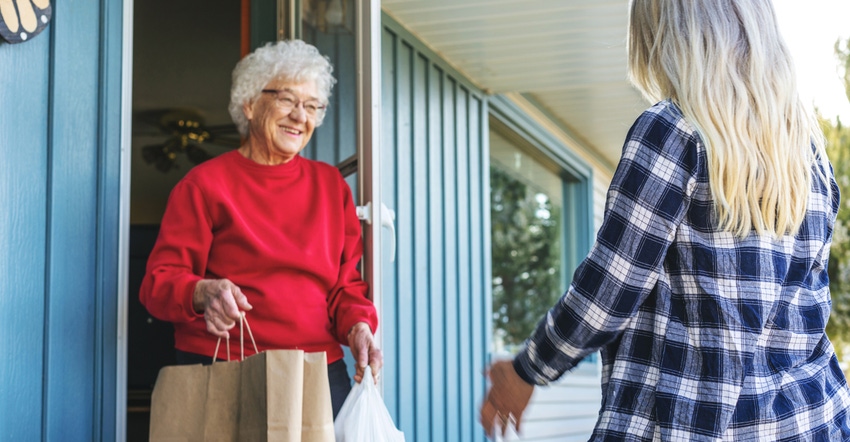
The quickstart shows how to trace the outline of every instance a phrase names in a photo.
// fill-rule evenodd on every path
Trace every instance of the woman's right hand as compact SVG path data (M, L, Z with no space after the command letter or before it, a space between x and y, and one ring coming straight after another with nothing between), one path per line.
M229 338L228 330L232 328L240 317L240 311L247 311L252 309L241 289L233 283L227 279L203 279L196 284L193 296L193 306L196 312L203 313L208 331L212 334L221 338Z

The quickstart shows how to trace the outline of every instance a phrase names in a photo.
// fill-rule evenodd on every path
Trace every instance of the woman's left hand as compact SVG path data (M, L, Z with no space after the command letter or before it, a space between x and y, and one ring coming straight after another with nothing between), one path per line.
M348 334L348 343L353 356L356 362L356 371L353 379L358 383L362 381L364 374L366 365L370 365L375 382L377 383L379 372L383 364L383 357L382 352L376 345L370 326L364 322L359 322L352 327Z
M486 396L480 410L480 421L488 437L492 437L498 427L501 431L501 435L504 436L509 425L513 424L519 433L523 413L528 404L533 393L534 387L523 380L514 369L512 361L504 360L493 363L486 373L492 385Z

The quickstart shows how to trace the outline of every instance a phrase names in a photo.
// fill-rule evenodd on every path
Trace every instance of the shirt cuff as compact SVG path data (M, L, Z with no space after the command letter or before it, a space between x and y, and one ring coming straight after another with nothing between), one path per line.
M541 377L533 370L532 365L533 365L527 353L527 346L515 357L512 363L514 369L520 378L530 385L545 385L548 383L545 378Z
M184 296L184 310L188 317L192 320L204 317L204 313L197 312L194 308L194 292L197 284L203 279L194 275L188 279L183 292L189 296Z

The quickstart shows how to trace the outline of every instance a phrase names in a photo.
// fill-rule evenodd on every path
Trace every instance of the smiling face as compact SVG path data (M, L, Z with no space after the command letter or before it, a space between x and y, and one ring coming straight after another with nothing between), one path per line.
M250 159L262 164L280 164L288 162L304 148L309 141L315 128L316 116L311 116L305 110L304 102L318 102L318 88L314 81L302 83L294 83L281 80L273 80L265 86L264 91L274 90L283 91L285 95L299 101L295 106L287 105L286 101L280 100L277 93L264 92L255 100L242 106L249 123L249 135L247 143L249 151L245 152Z

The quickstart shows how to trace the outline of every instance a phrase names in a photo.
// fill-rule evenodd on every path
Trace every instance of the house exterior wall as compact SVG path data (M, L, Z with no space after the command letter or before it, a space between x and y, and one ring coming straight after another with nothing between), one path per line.
M487 153L487 97L385 14L383 18L382 55L383 112L381 141L382 197L396 215L396 261L382 263L384 351L385 355L384 399L407 441L484 441L484 432L477 423L477 406L484 392L485 380L482 374L489 346L489 197L489 163Z
M122 141L122 40L125 13L122 0L103 0L54 3L53 20L45 32L31 41L14 45L0 42L0 146L0 349L7 362L0 367L0 440L114 440L118 423L118 349L123 335L119 299L126 295L119 286L121 221ZM487 133L488 97L388 17L384 15L384 134L385 191L396 216L396 261L385 263L385 299L383 325L388 362L384 380L385 401L409 440L484 441L476 416L486 385L481 372L487 362L490 336L490 273ZM592 166L593 231L600 225L605 190L612 168L591 156L581 158ZM568 147L575 141L530 107L526 112ZM571 396L573 389L546 403L543 421L559 422L558 398ZM345 158L342 150L327 162Z
M0 43L0 159L0 326L0 352L5 358L0 370L0 441L59 440L113 440L116 432L116 350L118 346L119 202L120 183L123 2L119 0L53 2L52 20L42 34L19 44Z
M494 116L564 166L569 203L567 269L570 275L592 245L593 235L601 224L606 192L614 167L518 93L489 98L392 19L384 15L383 60L384 108L382 150L388 157L386 170L393 170L384 191L392 195L397 216L398 256L384 289L392 300L384 319L386 351L390 358L385 386L385 400L408 440L481 440L477 411L484 392L476 359L486 362L489 358L490 332L489 174L487 113ZM601 398L598 361L583 364L547 388L537 389L528 411L523 439L544 441L586 440L593 428ZM462 250L468 243L457 240L468 233L458 229L472 222L471 231L486 248L485 254ZM466 306L468 281L482 276L479 288L486 298ZM463 333L471 325L473 333L484 332L465 345ZM472 321L452 323L458 309L462 319L472 312ZM466 265L475 269L464 282L457 278L467 270ZM473 352L469 362L462 361L465 351ZM464 389L468 380L473 382L472 394ZM474 219L461 213L466 210L481 217ZM478 180L483 190L471 190ZM462 359L455 360L458 349Z

